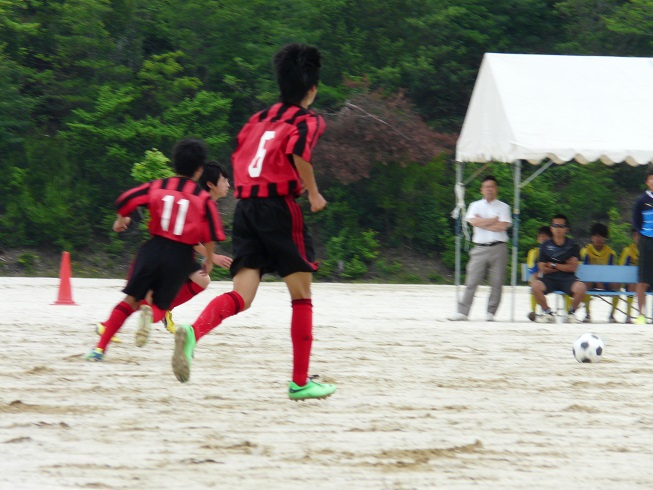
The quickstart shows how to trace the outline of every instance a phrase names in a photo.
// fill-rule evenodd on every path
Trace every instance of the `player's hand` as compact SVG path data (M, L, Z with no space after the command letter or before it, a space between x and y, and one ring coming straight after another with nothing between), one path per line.
M113 225L113 230L116 232L121 232L125 231L128 227L131 221L131 217L120 217L115 219L115 221Z
M202 262L202 272L208 275L210 275L211 272L213 267L213 262L206 260L206 257Z
M222 255L214 254L213 257L213 263L216 265L225 269L229 269L232 263L232 258Z
M326 207L327 203L326 199L318 192L313 193L309 193L308 199L311 205L311 212L317 212L322 210Z

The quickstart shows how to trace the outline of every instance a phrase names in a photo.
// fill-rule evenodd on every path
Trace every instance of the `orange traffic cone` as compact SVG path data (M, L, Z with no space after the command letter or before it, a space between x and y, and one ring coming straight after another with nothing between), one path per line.
M58 298L54 304L57 305L76 305L72 298L70 278L71 276L71 269L69 252L63 252L60 267L60 282Z

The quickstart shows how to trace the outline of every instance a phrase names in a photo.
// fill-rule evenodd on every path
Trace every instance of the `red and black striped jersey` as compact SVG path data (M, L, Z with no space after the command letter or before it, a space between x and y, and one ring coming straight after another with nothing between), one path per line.
M155 180L131 189L123 193L116 201L118 213L123 216L129 216L139 205L148 208L150 215L149 230L151 235L164 237L171 240L192 245L214 241L223 241L225 237L216 203L207 191L203 190L196 182L186 177L175 176L170 178Z
M232 160L236 198L266 197L292 195L299 195L302 190L301 180L294 164L292 155L297 155L310 163L313 149L326 126L322 117L309 110L296 105L278 103L252 116L239 133L237 148L232 156Z

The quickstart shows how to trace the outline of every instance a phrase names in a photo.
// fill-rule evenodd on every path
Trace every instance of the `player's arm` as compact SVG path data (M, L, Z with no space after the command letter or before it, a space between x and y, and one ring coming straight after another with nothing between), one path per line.
M112 229L116 232L121 232L125 231L128 227L130 223L131 219L129 216L122 216L121 214L117 214L116 219L114 222Z
M202 270L208 275L211 271L213 267L214 261L214 252L215 242L211 241L198 245L204 248L204 253L202 254L205 258L202 262Z
M570 272L572 273L576 271L580 262L577 256L573 256L567 259L566 259L565 263L556 265L557 270L560 270L564 272Z
M308 162L298 155L293 154L293 161L303 183L303 187L307 190L309 202L311 205L311 211L316 212L324 209L327 203L324 197L320 193L315 178L312 164Z
M214 253L213 256L212 262L216 265L223 268L228 269L231 265L233 259L227 256ZM203 244L199 244L194 247L195 251L204 257L206 257L206 249Z
M556 271L555 267L551 267L551 258L546 254L542 250L542 248L540 248L537 264L537 269L543 273L541 274L548 274Z

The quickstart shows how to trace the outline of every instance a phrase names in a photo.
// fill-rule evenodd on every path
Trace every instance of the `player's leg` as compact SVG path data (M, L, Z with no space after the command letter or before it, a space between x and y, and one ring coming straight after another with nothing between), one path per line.
M611 303L611 308L608 321L611 323L617 323L616 319L614 315L617 310L619 301L620 301L620 296L613 296ZM620 291L620 285L615 283L610 284L609 288L614 291Z
M314 382L308 375L313 337L312 333L313 327L313 311L310 286L312 279L312 273L304 272L297 272L284 277L287 286L291 297L292 312L291 323L291 337L293 349L293 364L292 381L289 386L289 397L294 400L301 400L311 398L325 398L331 395L337 389L334 385Z
M574 312L577 310L580 304L586 296L586 285L581 281L574 281L572 285L570 290L572 298L572 307L571 311Z
M273 261L273 266L286 283L290 295L292 311L290 330L293 349L293 363L292 380L289 384L288 393L290 399L298 400L326 398L336 391L335 385L315 382L308 374L313 336L313 313L311 289L312 275L317 269L312 238L305 224L300 206L291 198L270 201L268 208L274 218L257 224L268 232L263 239ZM272 226L266 229L270 221Z
M590 295L585 295L583 299L584 305L585 305L586 315L583 321L585 323L591 323L591 308L590 304L592 299ZM586 289L590 289L597 286L593 283L585 283L585 285Z
M187 279L190 271L197 267L194 257L194 252L191 246L169 240L155 239L149 251L149 257L147 263L147 270L149 274L147 278L150 289L146 295L147 304L141 305L135 336L135 342L138 347L144 346L149 339L152 323L161 321Z
M564 295L564 299L565 311L569 311L572 307L572 303L573 301L571 296L569 295Z
M298 272L289 275L284 278L291 297L292 313L291 322L291 338L293 346L293 372L292 381L300 386L305 385L308 380L308 374L311 350L313 338L312 333L313 322L312 315L311 286L312 274L305 272Z
M554 290L554 288L548 284L549 280L545 277L537 278L531 285L531 294L536 299L537 303L542 309L542 313L541 317L536 318L536 321L543 323L553 323L555 320L553 313L548 304L546 297L549 291Z
M110 341L115 338L116 333L130 316L138 309L140 303L131 296L126 296L123 301L116 305L113 309L108 319L101 324L104 328L100 336L100 339L94 349L84 357L90 361L102 361L104 354Z
M257 269L241 268L233 278L234 290L216 297L206 306L197 319L192 325L178 325L175 334L175 347L172 359L172 369L177 379L181 382L189 381L190 375L191 363L196 343L202 337L222 323L225 319L249 308L253 301L260 283L260 271Z
M171 304L168 310L164 311L161 320L166 328L171 333L175 334L175 324L172 315L172 310L176 307L187 302L194 297L205 290L210 285L210 276L199 270L197 270L191 274ZM154 321L157 321L158 315L155 315Z
M629 324L633 323L632 313L634 297L635 296L629 295L626 298L627 307L626 305L626 318L625 323ZM626 290L630 292L635 292L637 287L633 284L628 284Z
M639 314L635 320L635 324L646 324L646 318L645 314L646 308L646 292L649 286L649 283L638 282L636 285L636 290L638 301Z

